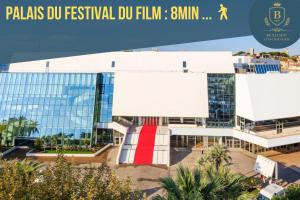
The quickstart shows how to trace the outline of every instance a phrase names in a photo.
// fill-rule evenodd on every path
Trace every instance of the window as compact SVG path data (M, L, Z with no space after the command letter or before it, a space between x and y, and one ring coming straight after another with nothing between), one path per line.
M112 73L103 73L99 75L99 87L101 92L99 98L99 122L102 123L107 123L112 122L112 108L113 96L114 78L114 74Z
M187 68L187 62L185 61L183 61L183 68Z
M283 121L278 120L277 122L276 120L276 128L277 134L284 132L283 131Z
M115 61L112 61L111 66L113 68L115 68Z
M208 90L209 112L209 117L207 120L207 127L230 127L234 126L235 117L235 79L234 74L208 74Z
M0 121L24 120L28 123L33 123L36 129L33 131L25 131L18 136L33 137L38 137L60 135L71 137L73 139L79 139L81 133L78 127L83 128L85 132L92 133L93 127L93 120L86 119L93 119L94 112L97 74L84 74L62 73L0 73L0 80L8 79L5 81L0 81L0 89L1 87L0 98L1 102L0 109ZM88 78L95 80L93 83L84 81Z

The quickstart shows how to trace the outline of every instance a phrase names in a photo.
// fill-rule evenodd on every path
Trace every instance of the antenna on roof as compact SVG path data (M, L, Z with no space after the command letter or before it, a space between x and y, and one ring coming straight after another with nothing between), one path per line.
M46 63L46 67L45 72L48 73L49 73L49 69L50 63L48 60Z

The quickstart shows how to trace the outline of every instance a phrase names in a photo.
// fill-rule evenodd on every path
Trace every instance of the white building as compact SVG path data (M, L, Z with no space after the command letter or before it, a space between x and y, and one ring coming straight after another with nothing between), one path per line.
M277 61L258 60L241 57L233 57L231 52L115 52L27 62L10 64L9 73L98 73L113 73L113 92L111 96L111 113L105 113L107 121L99 119L95 121L97 130L92 142L97 143L102 134L112 134L113 142L120 147L117 163L152 164L170 164L170 147L195 148L203 149L217 143L224 144L231 148L240 148L253 153L260 153L272 149L294 150L300 146L300 95L298 86L300 85L300 73L286 74L280 74ZM241 74L235 72L234 62L248 66L255 65L255 70ZM277 71L277 73L266 73L269 71Z

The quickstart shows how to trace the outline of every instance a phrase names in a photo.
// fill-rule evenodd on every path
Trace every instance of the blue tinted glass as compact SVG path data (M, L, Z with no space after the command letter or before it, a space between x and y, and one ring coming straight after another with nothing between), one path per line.
M259 66L257 65L255 65L257 75L258 74L260 73L259 69L260 70Z
M100 90L100 95L99 99L100 107L100 113L99 111L100 117L100 123L108 123L112 121L112 106L113 96L114 78L114 74L112 73L102 73L99 78Z
M234 125L235 107L235 78L233 74L208 74L208 90L209 112L209 117L207 121L207 127L231 127Z
M96 85L97 74L79 74L47 73L43 74L39 73L0 73L0 121L17 121L23 120L25 125L36 128L34 129L26 128L21 132L17 136L34 137L39 137L49 135L56 135L60 134L68 135L74 139L78 139L83 135L87 135L91 136L93 128L93 121L95 101Z

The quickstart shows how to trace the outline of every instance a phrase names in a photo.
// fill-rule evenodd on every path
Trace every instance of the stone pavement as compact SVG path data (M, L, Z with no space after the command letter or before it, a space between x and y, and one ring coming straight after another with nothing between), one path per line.
M148 197L152 197L163 192L160 187L159 180L160 178L168 176L176 176L176 168L180 165L186 166L193 169L201 155L202 151L180 150L171 150L171 167L157 166L144 166L124 165L116 166L116 160L119 148L114 146L95 158L68 158L68 160L79 166L86 166L91 164L98 165L101 163L105 163L113 169L120 178L130 178L134 189L144 191ZM300 169L300 151L295 153L285 154L272 154L269 158L279 162L279 178L289 182L289 183L294 182L300 183L300 174L298 170ZM229 153L232 158L232 163L230 167L233 172L242 174L246 176L251 176L255 174L253 170L255 158L248 155L243 152L233 150ZM51 162L56 158L38 158L37 161L44 162ZM11 155L11 159L16 158Z

